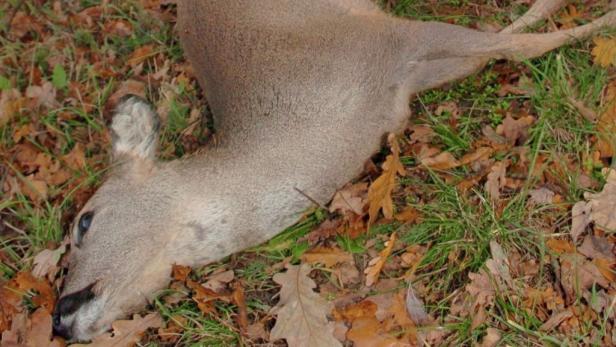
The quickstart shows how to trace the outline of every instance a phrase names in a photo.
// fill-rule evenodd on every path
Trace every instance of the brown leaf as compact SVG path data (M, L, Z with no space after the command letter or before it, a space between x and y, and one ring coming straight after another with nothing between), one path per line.
M614 247L609 241L606 237L603 237L591 235L587 235L584 239L582 245L578 248L578 252L584 255L589 258L594 259L603 259L612 262L616 261L616 257L614 253Z
M552 314L552 315L540 328L541 331L550 331L555 328L563 322L573 316L573 313L569 310L566 310L559 312Z
M571 236L574 242L577 243L578 237L585 231L587 227L591 222L591 218L590 214L591 210L591 204L584 201L580 201L573 205L571 213L572 217Z
M555 196L555 193L549 189L542 187L543 188L534 189L529 192L530 197L529 201L530 201L535 204L540 205L548 205L553 203L553 200Z
M227 288L227 284L234 280L235 275L233 270L228 270L209 275L206 282L202 285L206 288L213 290L214 292L221 293Z
M191 269L190 267L174 264L172 267L172 278L177 281L185 282L187 280L188 276L192 270Z
M80 143L76 143L72 150L61 158L68 166L70 168L77 171L79 170L83 170L86 165L85 153L83 145Z
M20 314L14 317L11 329L2 333L2 347L16 346L37 347L61 347L65 346L63 341L52 336L52 319L51 315L46 309L41 307L34 312L29 319L25 313Z
M35 256L33 261L34 267L32 271L33 275L38 278L42 278L46 277L50 282L54 279L56 274L59 269L57 265L60 260L62 256L66 251L66 248L70 241L68 237L66 237L59 247L53 250L46 249L41 251Z
M349 253L335 247L330 248L324 247L317 247L304 253L301 257L302 261L309 264L314 264L319 263L329 268L331 268L340 263L353 262L353 256Z
M508 114L501 125L497 126L496 133L505 137L510 143L514 143L521 139L526 139L528 132L528 128L534 123L536 119L532 116L524 116L518 119L514 119L510 114Z
M575 253L575 247L570 241L562 239L556 239L552 238L546 241L546 243L547 247L551 249L553 251L560 254L561 253Z
M56 95L57 94L56 90L51 83L46 81L40 86L31 86L27 87L25 94L26 97L32 99L35 107L42 106L40 105L50 108L57 106Z
M435 156L423 158L421 160L421 164L432 169L437 170L446 170L450 169L455 168L462 164L457 160L455 158L451 153L447 152L442 152Z
M131 347L137 344L147 329L152 328L160 328L163 324L162 318L156 313L151 313L145 316L134 315L132 320L118 320L112 323L113 332L104 334L94 338L90 344L76 344L70 346L72 347Z
M486 329L487 334L486 335L482 340L481 345L480 343L479 347L493 347L497 345L501 338L501 334L498 329L492 328L491 327Z
M491 147L479 147L481 148L477 148L474 152L464 155L460 160L460 165L466 165L475 162L475 161L488 159L494 152L494 149Z
M333 325L327 319L327 315L331 310L330 304L313 291L316 286L315 282L308 276L311 270L309 265L303 264L299 266L287 265L287 272L275 274L273 280L281 286L280 299L276 306L272 309L271 313L277 316L276 322L270 333L270 340L285 339L289 347L318 346L330 346L334 347L343 345L333 336Z
M585 194L585 198L589 201L590 209L590 220L594 222L595 226L603 230L610 231L616 230L616 170L612 169L608 169L606 183L601 192L596 194Z
M24 106L24 98L22 98L21 93L16 89L9 89L11 90L0 91L0 128L6 124L16 116L21 108Z
M130 66L134 67L139 64L146 60L154 54L154 45L150 44L137 48L133 53L132 53L127 62Z
M616 37L607 38L599 37L594 37L593 41L595 45L591 52L595 63L603 67L608 67L611 65L615 66L616 60Z
M245 300L245 296L244 289L240 282L235 282L234 286L234 290L232 296L233 301L238 308L237 323L242 333L245 334L248 328L248 311Z
M506 182L506 170L509 164L508 161L500 161L493 164L489 174L487 176L487 180L485 184L485 189L488 195L493 202L500 200L501 189L505 186Z
M486 266L489 270L498 285L502 292L507 289L515 289L513 280L511 276L510 269L509 259L499 244L493 239L490 243L490 248L492 257L486 261Z
M383 214L386 218L392 218L393 214L393 203L391 194L395 186L395 182L396 174L404 175L405 171L399 157L400 150L394 134L390 134L388 138L392 154L388 155L382 166L383 170L383 174L371 184L368 191L369 211L369 224L375 221L379 211L382 210Z
M592 287L592 285L596 284L604 288L608 288L610 282L604 277L595 264L586 260L584 257L576 253L571 253L569 254L564 254L559 257L561 270L561 275L560 277L562 286L567 296L567 303L572 303L578 295L582 295L582 292Z
M391 253L393 249L396 239L396 234L395 232L391 234L389 239L385 244L385 248L380 252L378 256L372 259L369 263L364 272L366 276L366 286L370 286L374 284L378 281L381 271L387 259Z
M416 324L420 325L429 323L432 320L425 310L423 302L420 298L417 297L411 283L409 283L407 289L405 301L405 305L406 311L412 321Z
M37 292L32 298L32 302L37 306L40 306L44 308L49 312L53 312L55 300L55 293L47 281L37 279L30 272L19 272L12 281L15 287L24 293L31 291Z
M341 190L337 191L333 198L329 208L330 212L334 212L339 211L343 214L349 210L357 215L364 215L364 208L367 202L367 197L368 187L367 183L358 183L356 184L349 184L342 188Z

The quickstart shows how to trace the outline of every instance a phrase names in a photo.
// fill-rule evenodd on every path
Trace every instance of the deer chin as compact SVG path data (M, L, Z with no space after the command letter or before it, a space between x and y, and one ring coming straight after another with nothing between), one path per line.
M76 311L70 314L61 316L60 319L63 326L67 327L69 340L73 342L80 341L88 341L110 329L111 329L111 323L123 313L116 310L108 310L109 296L99 296L95 298L79 307Z

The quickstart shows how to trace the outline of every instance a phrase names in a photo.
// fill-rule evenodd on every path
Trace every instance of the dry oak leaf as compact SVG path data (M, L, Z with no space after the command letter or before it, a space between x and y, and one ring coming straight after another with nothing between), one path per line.
M366 286L370 286L374 284L378 281L380 273L384 266L387 259L391 253L393 249L396 239L396 234L394 231L391 235L389 240L385 244L385 248L380 252L378 256L372 259L369 263L364 272L366 276Z
M599 65L603 67L608 67L611 65L615 66L616 58L616 37L607 38L599 37L594 37L593 41L595 45L591 52L594 62Z
M495 281L501 290L502 291L506 289L515 289L513 279L510 272L510 268L509 257L505 253L501 246L496 241L492 240L490 243L490 249L492 257L486 261L486 266L492 275Z
M134 67L147 59L151 56L153 55L154 47L155 46L150 44L138 48L132 53L127 62L130 66Z
M40 306L44 308L49 312L53 312L54 305L56 297L54 291L47 281L38 279L28 272L20 272L13 278L9 284L9 286L18 290L23 294L33 291L37 293L32 297L32 301L37 307Z
M349 253L335 247L330 248L326 247L317 247L304 253L301 257L302 261L306 263L312 264L319 263L329 268L331 268L340 263L348 263L353 262L353 256Z
M518 119L514 119L509 113L503 121L502 124L497 127L496 133L505 137L510 143L514 143L520 139L523 139L527 137L528 129L535 121L535 117L528 115L522 117Z
M11 90L0 91L0 127L6 124L15 116L24 105L24 99L18 89L9 89Z
M462 164L450 153L445 151L446 152L442 152L435 156L423 158L421 160L421 164L429 168L436 170L446 170L450 169L455 168Z
M390 144L391 152L387 157L382 166L383 172L370 186L368 191L369 211L369 224L375 221L379 211L382 210L384 216L389 219L393 217L393 202L391 194L395 186L395 182L396 174L404 175L405 171L399 157L400 149L398 144L394 135L390 133L388 140Z
M590 220L594 223L595 227L611 232L616 231L616 170L608 168L606 176L606 183L601 192L596 194L590 194L586 193L585 196L590 206Z
M151 313L142 317L138 314L134 315L132 320L118 320L112 323L113 332L104 334L97 337L89 344L73 344L69 347L131 347L137 344L147 329L152 328L159 328L163 325L163 321L158 313Z
M614 156L616 147L616 82L611 82L606 89L603 106L603 111L599 116L596 124L597 136L597 141L594 145L594 150L599 152L601 158L610 158Z
M34 267L32 271L33 275L38 278L42 278L46 277L52 281L55 277L58 270L59 269L57 265L60 260L62 256L66 251L67 245L71 242L67 236L62 243L57 248L53 250L47 249L43 250L37 254L34 258L33 263Z
M289 347L338 347L343 345L333 336L334 326L327 318L327 314L331 311L331 304L313 291L317 284L308 276L312 268L306 264L302 264L298 266L287 265L287 272L274 274L273 280L281 286L279 303L269 312L277 316L276 322L270 333L270 340L285 339Z
M330 212L334 212L339 211L343 214L349 210L357 215L364 215L364 208L366 204L366 196L368 189L367 183L356 183L358 184L347 185L335 193L329 208Z
M487 180L485 184L485 189L489 196L494 203L500 199L500 194L501 189L505 186L506 182L506 170L509 164L509 161L502 161L494 163L490 171L490 172L487 176Z
M61 347L65 346L63 341L52 336L52 318L50 313L44 308L39 308L28 318L26 313L22 313L14 317L11 329L3 332L1 342L1 347Z

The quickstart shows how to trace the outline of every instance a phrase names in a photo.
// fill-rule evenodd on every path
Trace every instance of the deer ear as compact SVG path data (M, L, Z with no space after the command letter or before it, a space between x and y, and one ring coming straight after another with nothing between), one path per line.
M138 96L130 95L122 99L118 105L111 124L112 135L113 153L114 157L117 158L128 155L134 158L154 160L158 144L159 118L150 105L146 100Z

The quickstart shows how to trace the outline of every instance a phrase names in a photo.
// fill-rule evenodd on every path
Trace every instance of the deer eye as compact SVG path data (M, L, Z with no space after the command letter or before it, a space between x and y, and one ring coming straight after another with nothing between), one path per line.
M90 227L93 217L94 213L91 211L84 213L80 218L78 222L78 228L77 243L78 245L83 237L83 236L88 230Z

